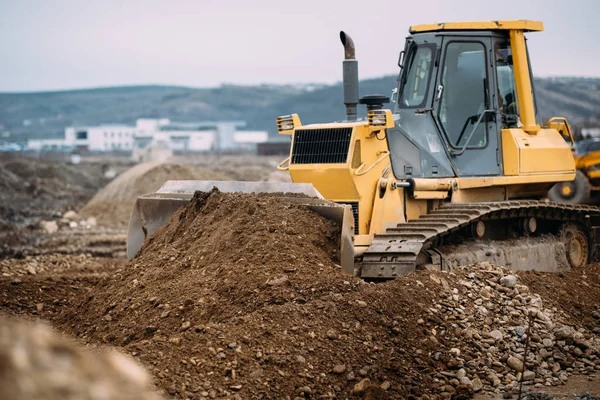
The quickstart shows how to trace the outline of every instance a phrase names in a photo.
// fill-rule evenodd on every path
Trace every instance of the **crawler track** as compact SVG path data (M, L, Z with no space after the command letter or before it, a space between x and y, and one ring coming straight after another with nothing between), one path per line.
M436 246L449 241L464 239L465 231L479 221L491 221L506 220L506 223L522 220L532 216L548 231L556 230L565 222L575 222L584 230L590 244L591 256L595 255L596 239L596 232L600 227L600 207L585 205L577 205L529 200L516 200L503 202L447 204L413 221L399 224L395 227L388 228L386 232L375 236L374 240L363 256L361 276L367 278L390 278L414 271L422 259L425 251L435 252Z

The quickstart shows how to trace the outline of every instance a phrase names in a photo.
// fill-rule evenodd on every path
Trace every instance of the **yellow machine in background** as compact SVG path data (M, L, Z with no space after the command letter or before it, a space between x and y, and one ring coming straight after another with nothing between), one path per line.
M600 190L600 140L596 138L577 142L575 148L575 162L577 171L575 179L573 181L557 183L548 193L548 198L553 201L570 203L575 204L587 204L597 202L597 199L592 199L592 194L597 194Z
M392 278L421 266L448 268L476 261L488 260L517 269L533 268L550 270L583 265L595 257L597 228L600 224L600 209L539 201L555 183L574 181L576 170L571 148L573 140L568 123L564 118L553 118L544 126L539 119L524 33L543 30L541 21L497 21L474 23L447 23L411 27L399 60L400 72L391 107L383 108L390 98L378 95L358 97L358 68L353 40L342 31L340 37L344 47L343 80L346 120L333 123L302 125L300 117L294 114L277 118L278 133L291 136L290 155L278 168L289 171L293 184L285 188L255 183L240 187L241 183L169 182L159 193L140 198L131 219L128 252L132 257L144 238L166 220L177 204L189 200L193 192L214 185L225 191L276 192L316 190L321 213L337 220L342 225L342 264L345 271L366 278ZM358 118L359 103L367 106L366 118Z

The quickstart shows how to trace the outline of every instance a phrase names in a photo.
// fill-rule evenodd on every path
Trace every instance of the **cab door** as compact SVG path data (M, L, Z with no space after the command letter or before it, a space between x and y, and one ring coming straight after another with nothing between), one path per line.
M444 36L442 43L442 53L434 100L434 115L442 137L448 149L448 153L456 171L459 176L492 176L501 174L501 166L499 148L499 133L495 123L496 111L492 105L490 80L494 82L490 60L491 38L487 36L476 37Z

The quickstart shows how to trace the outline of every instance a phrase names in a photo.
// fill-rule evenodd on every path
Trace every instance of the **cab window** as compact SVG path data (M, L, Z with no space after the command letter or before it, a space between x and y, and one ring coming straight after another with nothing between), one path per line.
M425 103L431 72L433 54L435 47L427 45L416 46L416 50L411 51L405 66L406 70L400 99L399 106L403 108L413 108L420 107Z
M449 141L452 146L457 148L462 147L466 144L468 148L486 147L487 143L486 124L483 120L476 124L486 109L486 70L485 49L483 44L479 42L451 42L447 45L441 81L441 93L439 111L439 118Z
M497 43L495 47L496 67L497 80L498 84L498 103L501 113L508 115L519 115L517 96L514 75L512 55L510 45L506 42Z

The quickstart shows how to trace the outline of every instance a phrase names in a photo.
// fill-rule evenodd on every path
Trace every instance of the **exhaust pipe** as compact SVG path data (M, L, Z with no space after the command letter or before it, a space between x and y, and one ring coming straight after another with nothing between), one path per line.
M355 47L353 41L349 35L342 31L341 31L339 36L344 47L345 58L343 62L343 97L346 108L347 121L357 121L357 107L359 100L358 63L355 57Z

